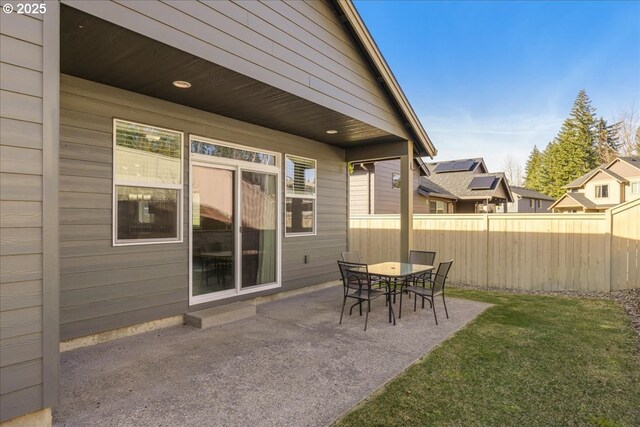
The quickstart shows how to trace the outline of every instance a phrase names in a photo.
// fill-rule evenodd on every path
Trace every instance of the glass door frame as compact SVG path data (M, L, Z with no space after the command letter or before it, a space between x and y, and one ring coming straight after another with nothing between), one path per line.
M189 142L189 231L189 306L282 287L281 286L282 258L282 205L281 154L265 150L194 135L189 135ZM193 191L193 166L214 168L234 171L234 214L237 218L234 222L234 271L235 281L234 288L200 295L193 296ZM242 287L242 241L240 230L242 223L242 171L263 173L274 175L277 183L276 194L276 282L252 286L247 288ZM205 155L191 152L191 143L194 139L200 141L227 147L253 151L274 155L276 159L275 166L256 163L240 160Z

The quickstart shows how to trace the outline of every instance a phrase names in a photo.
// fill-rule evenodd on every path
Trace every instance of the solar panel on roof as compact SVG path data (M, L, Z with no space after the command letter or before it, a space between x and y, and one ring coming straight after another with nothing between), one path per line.
M466 171L470 170L475 163L475 161L473 160L466 160L464 161L458 161L454 162L454 163L450 169L450 171Z
M480 177L474 177L470 183L469 188L473 190L487 189L491 189L497 177L491 176L482 176Z
M442 163L438 164L434 170L434 172L438 173L450 171L451 167L452 166L454 162L444 162L446 163Z

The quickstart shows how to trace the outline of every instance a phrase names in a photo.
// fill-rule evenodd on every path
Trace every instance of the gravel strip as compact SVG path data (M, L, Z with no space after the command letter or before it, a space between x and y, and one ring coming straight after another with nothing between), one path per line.
M458 284L452 284L451 287L478 290L484 290L507 293L518 294L556 296L583 298L603 299L612 300L618 302L629 315L631 320L632 325L637 333L638 342L637 351L640 358L640 289L622 290L618 291L604 292L556 291L524 290L496 288L497 287L484 287L472 285Z

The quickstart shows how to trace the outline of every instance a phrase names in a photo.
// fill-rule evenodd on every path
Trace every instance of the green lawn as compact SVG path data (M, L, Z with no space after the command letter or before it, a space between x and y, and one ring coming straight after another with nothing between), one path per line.
M410 425L415 426L444 425L461 426L640 426L640 361L636 353L636 339L627 316L616 303L602 300L535 296L457 289L449 289L447 296L487 302L495 304L471 323L337 422L336 426Z

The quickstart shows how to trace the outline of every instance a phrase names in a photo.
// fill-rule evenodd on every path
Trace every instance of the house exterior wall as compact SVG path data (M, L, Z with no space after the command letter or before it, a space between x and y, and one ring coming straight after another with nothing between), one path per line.
M621 176L626 178L634 176L639 176L640 172L638 169L624 161L618 160L612 164L608 169L617 174Z
M373 202L374 202L373 182L374 176L373 170L364 170L357 164L349 177L349 211L350 215L364 215L373 213L374 206ZM373 169L372 165L368 166Z
M367 123L404 138L410 137L369 67L328 3L324 1L304 2L227 2L172 1L167 3L154 1L139 1L123 4L111 1L73 1L63 0L65 4L139 33L270 85Z
M475 213L475 209L476 201L472 200L460 200L456 202L455 207L455 213Z
M622 196L620 183L616 180L604 173L600 172L584 185L584 193L587 198L598 204L618 204L622 202ZM604 198L595 198L595 188L599 185L608 185L608 197Z
M534 199L523 197L518 199L512 203L508 203L508 213L547 213L551 212L547 209L553 204L553 201ZM534 207L530 207L530 202L532 199L534 203ZM542 205L538 208L538 202Z
M188 133L192 133L233 143L316 159L318 163L317 216L317 236L282 237L282 288L266 291L262 295L333 280L338 276L335 261L339 253L346 250L347 232L347 175L343 149L118 89L68 76L62 76L61 85L60 218L61 294L61 335L66 339L183 313L189 310L255 297L247 295L195 306L188 307L189 225ZM185 133L185 154L183 243L112 247L112 117L178 130ZM304 254L310 257L310 263L304 264Z
M635 174L627 175L626 177L629 183L624 186L625 201L628 201L640 199L640 191L635 194L631 194L632 184L637 182L637 185L640 185L640 172L635 171Z
M400 174L400 160L390 160L375 162L374 211L375 214L399 214L401 206L400 201L400 189L392 187L392 175L395 173ZM416 192L419 185L419 170L413 170L413 187L412 192L414 199L413 203L414 207L414 213L418 214L427 213L429 208L427 199Z
M24 15L1 13L0 18L0 223L1 231L0 262L2 266L0 282L0 422L51 406L57 401L58 370L57 281L57 255L50 249L55 248L57 237L56 175L58 66L58 34L59 10L56 3L50 3L47 15Z

